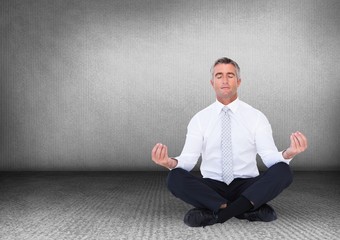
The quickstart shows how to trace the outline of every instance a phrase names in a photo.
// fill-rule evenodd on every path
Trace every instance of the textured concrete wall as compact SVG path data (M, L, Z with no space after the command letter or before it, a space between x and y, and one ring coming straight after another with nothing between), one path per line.
M301 129L309 138L310 148L291 163L295 170L340 170L339 104L340 80L340 1L282 1L278 0L248 1L189 1L83 0L75 1L45 0L29 1L1 0L1 7L0 38L1 42L0 135L0 170L161 170L150 161L150 151L155 143L162 142L168 145L172 156L179 155L184 142L187 124L194 114L214 101L214 93L209 84L209 69L214 60L225 55L239 62L243 82L240 88L240 98L264 112L271 122L278 149L288 147L290 133Z

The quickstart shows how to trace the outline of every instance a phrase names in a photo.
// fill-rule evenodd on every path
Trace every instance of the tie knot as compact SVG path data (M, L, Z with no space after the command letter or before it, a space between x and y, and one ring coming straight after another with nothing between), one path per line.
M227 112L231 109L227 106L224 106L222 110L224 113L229 113Z

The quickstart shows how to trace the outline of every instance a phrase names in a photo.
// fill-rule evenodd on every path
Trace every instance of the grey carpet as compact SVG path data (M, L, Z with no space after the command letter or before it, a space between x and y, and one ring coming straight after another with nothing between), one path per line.
M184 215L190 206L178 200L169 193L165 186L166 172L81 172L71 173L67 172L11 173L1 172L0 177L0 239L117 239L244 239L339 239L340 213L340 191L339 187L340 179L340 172L301 172L295 173L295 179L292 185L277 198L270 203L276 210L279 219L271 223L251 222L234 218L223 224L219 224L203 228L188 228L182 221Z

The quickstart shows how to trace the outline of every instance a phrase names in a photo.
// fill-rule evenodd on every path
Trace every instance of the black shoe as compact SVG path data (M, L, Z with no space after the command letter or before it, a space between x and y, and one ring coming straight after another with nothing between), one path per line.
M236 218L241 219L246 219L250 221L259 221L268 222L273 221L277 219L277 216L273 208L267 204L265 204L253 211L249 211L237 216L236 217Z
M217 223L217 216L211 211L212 210L195 208L188 211L184 218L184 223L189 226L192 227L203 227Z

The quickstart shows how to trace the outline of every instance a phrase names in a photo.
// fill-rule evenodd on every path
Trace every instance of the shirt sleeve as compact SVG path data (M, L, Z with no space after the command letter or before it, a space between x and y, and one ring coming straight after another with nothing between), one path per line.
M279 162L284 162L288 164L289 164L292 159L284 159L282 153L282 151L279 152L274 142L274 140L272 134L272 129L270 124L265 115L260 112L259 114L258 123L256 129L255 140L257 152L260 156L263 162L268 168Z
M176 160L177 158L178 163L176 167L177 168L181 168L190 171L193 169L197 162L199 157L200 157L202 151L203 141L203 136L200 123L198 118L196 114L188 124L186 138L184 146L180 156L175 157Z

